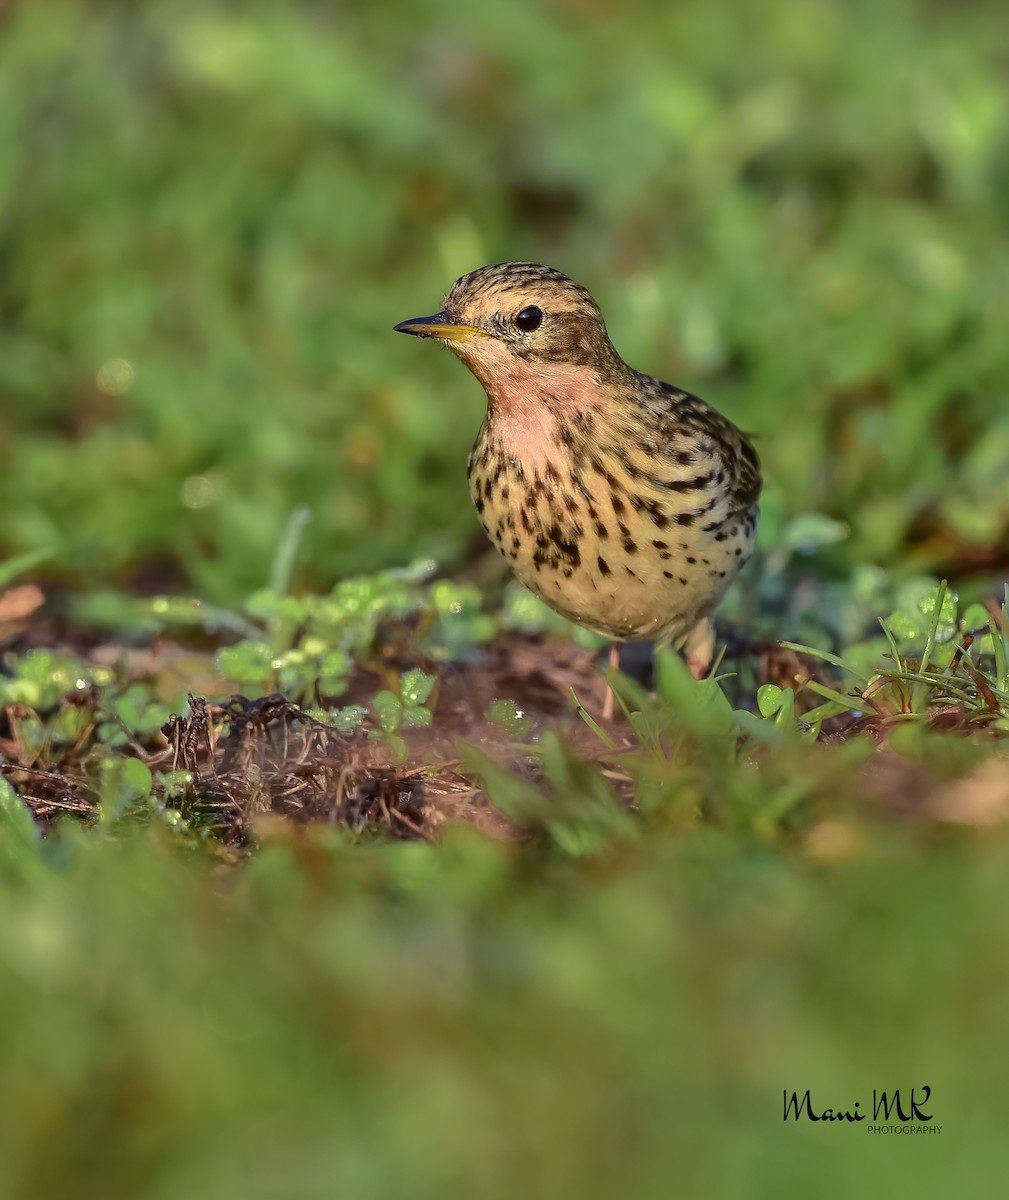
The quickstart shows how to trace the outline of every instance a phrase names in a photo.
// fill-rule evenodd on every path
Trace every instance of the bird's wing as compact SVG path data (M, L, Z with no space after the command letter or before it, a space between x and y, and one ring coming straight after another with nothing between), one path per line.
M758 500L762 485L762 474L758 455L748 436L724 418L720 418L724 423L725 429L720 448L727 465L731 482L730 512L739 512L747 510Z
M686 436L688 440L696 439L703 444L705 453L716 455L726 471L729 496L728 510L730 514L747 511L757 500L763 485L759 457L749 437L699 397L666 383L644 377L647 387L647 405L654 412L661 405L661 422L668 432L669 439L674 442Z

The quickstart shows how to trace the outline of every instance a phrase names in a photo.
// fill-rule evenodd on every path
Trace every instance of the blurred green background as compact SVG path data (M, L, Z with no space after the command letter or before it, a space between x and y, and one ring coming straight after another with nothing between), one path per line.
M341 575L431 554L449 571L463 563L477 527L466 497L465 458L484 409L480 388L451 358L392 335L394 322L432 308L457 275L487 261L516 257L548 260L590 286L604 306L616 345L631 363L701 393L757 434L768 477L763 539L772 545L791 515L819 511L851 527L834 566L872 560L899 571L910 561L938 572L988 566L1009 525L1009 345L1000 316L1009 264L1009 122L999 4L735 0L731 3L579 0L480 6L454 3L81 2L7 3L0 18L0 553L51 546L50 570L81 586L124 582L148 591L176 587L231 603L264 581L286 519L299 504L313 511L298 583L322 588Z
M1006 896L1007 846L977 858L952 850L934 856L926 880L920 853L882 839L861 858L828 872L708 831L626 845L608 866L540 861L538 872L512 848L461 831L441 846L274 845L222 885L196 865L136 839L105 847L92 835L68 836L62 873L37 889L5 873L0 933L0 966L6 979L0 1040L7 1119L0 1127L0 1185L5 1196L51 1200L126 1197L216 1200L409 1200L718 1197L978 1197L998 1195L1005 1180ZM930 1087L933 1135L868 1135L866 1125L783 1121L783 1092L810 1090L815 1108L872 1110L872 1089L922 1093Z
M391 333L396 321L431 309L461 272L500 258L542 258L596 293L618 348L632 364L699 392L756 435L768 476L761 539L772 566L808 540L822 549L807 562L819 605L831 579L875 615L873 563L897 580L930 571L987 586L1006 571L1009 524L1009 345L1003 321L1009 264L1009 111L1001 0L768 0L424 2L0 1L0 555L51 548L44 570L73 590L187 591L232 606L264 583L291 512L312 509L293 586L326 590L341 576L430 555L456 575L484 550L466 492L465 458L484 410L481 389L452 358ZM671 756L656 808L594 855L501 844L459 830L440 845L351 844L335 832L273 840L237 870L156 829L68 828L41 843L12 792L0 786L0 1093L17 1120L0 1123L0 1191L6 1198L159 1197L850 1196L870 1178L883 1195L993 1195L1004 1179L1007 851L998 830L878 827L853 804L867 780L887 791L869 736L789 759L786 738L737 763L723 738L716 773L699 781ZM820 1107L930 1084L941 1136L876 1142L859 1129L780 1123L781 1091L810 1087ZM989 789L1005 766L1004 743L984 734L935 746L901 786L960 778L991 753ZM811 829L786 817L810 797L826 820ZM572 768L562 800L576 802L587 775Z

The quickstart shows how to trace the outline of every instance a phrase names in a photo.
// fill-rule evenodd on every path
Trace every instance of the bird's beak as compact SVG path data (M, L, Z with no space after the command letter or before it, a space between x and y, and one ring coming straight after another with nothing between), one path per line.
M477 337L489 336L484 330L476 326L458 323L452 313L446 310L432 315L410 319L395 325L394 331L405 333L424 338L434 338L452 341L465 341Z

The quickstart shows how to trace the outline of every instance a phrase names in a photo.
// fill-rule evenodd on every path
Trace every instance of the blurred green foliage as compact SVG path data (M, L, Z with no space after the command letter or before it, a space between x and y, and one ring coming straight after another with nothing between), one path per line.
M695 1196L851 1197L870 1179L882 1194L933 1197L997 1192L1006 1164L1000 1102L1006 1097L1000 1046L1007 1039L1007 846L950 845L922 863L922 847L879 834L859 859L829 873L745 839L711 831L638 841L606 858L543 862L536 872L520 850L460 830L441 844L345 845L334 832L264 847L253 862L223 885L197 854L180 855L162 830L108 842L71 829L46 845L21 823L20 875L6 867L0 879L0 904L19 918L0 924L0 972L5 980L0 1042L4 1099L17 1117L0 1124L0 1187L7 1196L329 1200L398 1197L667 1197L672 1189ZM783 1090L811 1088L814 1106L871 1110L872 1089L932 1087L930 1111L942 1133L926 1137L867 1137L866 1127L782 1122ZM1 856L8 844L6 804L0 784Z
M5 512L0 553L51 548L52 567L80 581L184 586L229 604L263 584L289 514L300 505L313 511L298 581L326 587L339 575L428 555L451 567L476 527L465 496L464 460L483 408L479 388L454 361L391 335L394 321L430 308L458 274L488 260L525 256L557 263L598 293L618 346L631 362L707 395L758 436L769 479L763 536L772 546L791 515L825 513L851 531L833 559L839 569L869 558L897 567L910 531L969 548L991 545L1009 522L1009 347L997 315L1009 267L1009 118L998 39L999 5L774 0L600 3L577 0L469 7L453 0L347 4L196 1L126 5L110 0L9 4L0 15L0 499Z
M4 659L0 695L24 761L54 781L93 721L91 827L64 822L44 838L0 777L0 1093L0 1195L32 1197L489 1197L848 1196L993 1194L1004 1180L1007 846L1002 832L882 823L853 801L895 757L908 775L998 798L1009 712L1009 644L969 581L959 607L931 576L1002 566L1009 519L1009 348L1000 314L1009 264L1009 121L997 0L837 0L412 2L23 0L0 7L0 586L31 568L61 577L83 594L71 614L126 643L115 670L48 648ZM727 609L745 627L803 638L900 728L883 752L869 736L813 746L820 721L869 701L813 681L818 709L803 712L795 689L765 683L752 714L664 659L653 697L620 680L633 734L592 764L503 695L487 714L517 745L519 772L469 748L465 766L527 830L520 843L451 830L439 844L366 842L338 829L268 829L248 863L222 867L187 771L152 771L131 752L185 702L179 675L147 676L126 655L132 637L187 625L237 640L192 674L255 694L279 687L308 704L338 703L352 667L404 616L426 669L395 671L368 705L316 709L318 718L383 737L400 753L409 726L431 720L439 663L468 654L502 628L555 629L559 620L518 591L489 614L479 587L397 569L419 558L458 568L477 527L465 491L465 457L484 408L478 385L453 361L391 334L393 323L430 308L463 270L510 256L551 261L592 288L628 361L704 394L757 436L767 472L759 587L738 588ZM867 1106L873 1089L931 1085L938 1137L882 1141L854 1128L780 1122L782 1090L811 1088L818 1107ZM129 601L121 586L202 597ZM629 779L639 804L633 816L616 798Z

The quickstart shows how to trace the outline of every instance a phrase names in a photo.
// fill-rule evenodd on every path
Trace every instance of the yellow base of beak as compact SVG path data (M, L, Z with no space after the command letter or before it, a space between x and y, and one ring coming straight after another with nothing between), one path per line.
M420 337L464 341L476 337L488 336L485 330L475 326L460 324L452 320L450 313L442 312L430 316L414 318L395 325L394 331L405 333Z

